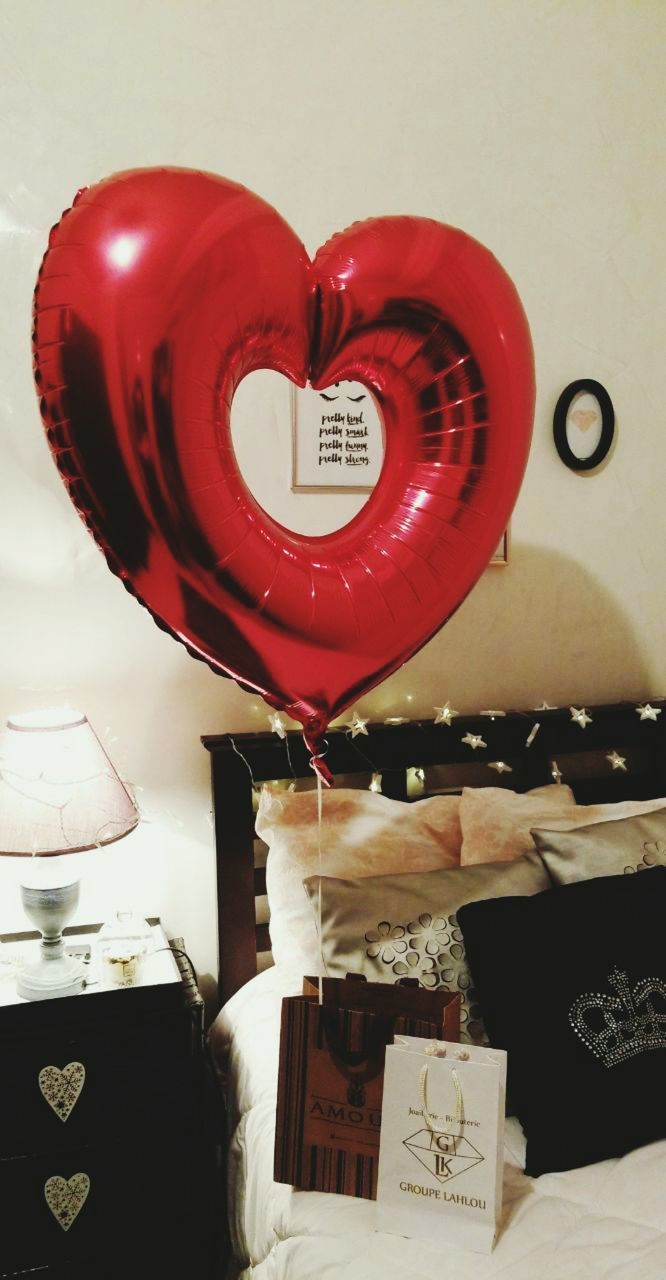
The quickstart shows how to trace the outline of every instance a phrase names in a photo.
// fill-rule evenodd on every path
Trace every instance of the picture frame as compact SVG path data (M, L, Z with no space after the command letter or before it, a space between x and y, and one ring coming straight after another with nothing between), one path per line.
M509 526L507 526L491 558L490 563L491 566L506 566L509 562L509 545L510 539Z
M383 429L380 412L370 391L360 382L346 381L319 390L292 387L291 404L292 430L292 491L298 493L370 493L378 480L383 461Z
M613 443L615 427L615 416L612 401L606 389L598 381L591 379L579 379L567 385L558 398L553 417L553 430L554 442L560 459L568 468L577 472L591 472L600 466L608 456ZM592 440L597 442L590 447L590 439L586 433L596 425L596 430Z
M383 429L380 412L367 388L360 382L346 381L321 389L291 387L292 468L291 490L295 493L349 494L371 494L379 477L383 461ZM503 566L509 563L509 529L507 525L488 564Z

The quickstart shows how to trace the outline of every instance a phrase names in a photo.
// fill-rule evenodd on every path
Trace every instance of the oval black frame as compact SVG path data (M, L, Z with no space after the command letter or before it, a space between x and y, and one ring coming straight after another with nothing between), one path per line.
M561 460L569 468L576 471L591 471L600 465L608 455L613 441L615 425L615 417L612 402L608 393L601 383L591 379L580 379L569 384L563 391L558 399L553 418L553 431L555 444ZM567 437L567 418L572 401L580 392L587 392L595 397L600 407L602 419L601 433L598 445L592 454L586 458L578 458L571 449Z

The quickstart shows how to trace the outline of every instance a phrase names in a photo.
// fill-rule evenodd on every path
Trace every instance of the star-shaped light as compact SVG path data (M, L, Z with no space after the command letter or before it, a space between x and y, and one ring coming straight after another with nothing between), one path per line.
M606 758L612 766L613 770L619 769L623 771L627 771L626 758L620 756L615 749L610 754L606 755Z
M525 742L525 746L529 748L534 740L540 728L540 722L535 722Z
M493 720L496 718L505 716L506 712L502 710L491 709L487 710L483 710L479 713L483 716L487 716Z
M512 767L503 761L499 760L494 762L489 763L489 767L495 770L500 774L507 772L512 772Z
M407 717L399 716L393 716L385 719L383 723L388 726L398 726L407 723L409 723L409 719Z
M636 707L636 712L639 714L641 721L646 720L652 720L656 722L658 715L661 714L661 708L654 708L648 703Z
M286 725L279 712L268 715L268 718L272 732L276 733L280 739L284 739L286 736Z
M544 711L558 709L552 705L547 703L544 699L541 704L533 709L539 711Z
M378 793L382 793L382 774L378 772L373 772L369 788L370 792Z
M367 736L368 736L367 724L369 720L361 718L355 711L351 722L348 722L347 726L350 731L352 739L361 734Z
M433 707L437 714L434 721L435 724L445 724L450 726L453 718L459 714L458 711L451 707L450 703L447 701L442 707Z
M572 720L580 725L580 727L584 729L588 723L592 723L592 718L587 712L585 707L578 709L574 707L569 707Z
M559 768L556 760L551 760L551 776L556 784L561 784L563 776Z
M461 739L463 744L469 745L472 749L476 750L478 748L486 748L487 744L480 735L475 735L469 732Z

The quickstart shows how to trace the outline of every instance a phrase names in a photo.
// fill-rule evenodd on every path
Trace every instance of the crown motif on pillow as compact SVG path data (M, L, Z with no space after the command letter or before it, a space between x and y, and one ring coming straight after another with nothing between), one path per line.
M632 991L626 973L614 968L609 975L609 982L618 994L593 992L580 995L571 1006L569 1017L571 1025L586 1047L609 1068L651 1049L666 1048L666 983L658 978L646 978L638 981Z

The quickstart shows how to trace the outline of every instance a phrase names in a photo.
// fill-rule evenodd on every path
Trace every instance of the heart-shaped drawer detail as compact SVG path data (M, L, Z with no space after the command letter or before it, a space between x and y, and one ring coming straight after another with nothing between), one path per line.
M40 1091L46 1101L61 1121L66 1122L78 1100L84 1085L86 1074L84 1065L80 1062L74 1061L67 1064L62 1070L53 1065L44 1066L40 1071L38 1079Z
M85 1172L78 1172L68 1179L55 1175L46 1180L44 1191L47 1204L57 1222L64 1231L68 1231L74 1222L86 1201L90 1187L90 1178Z

